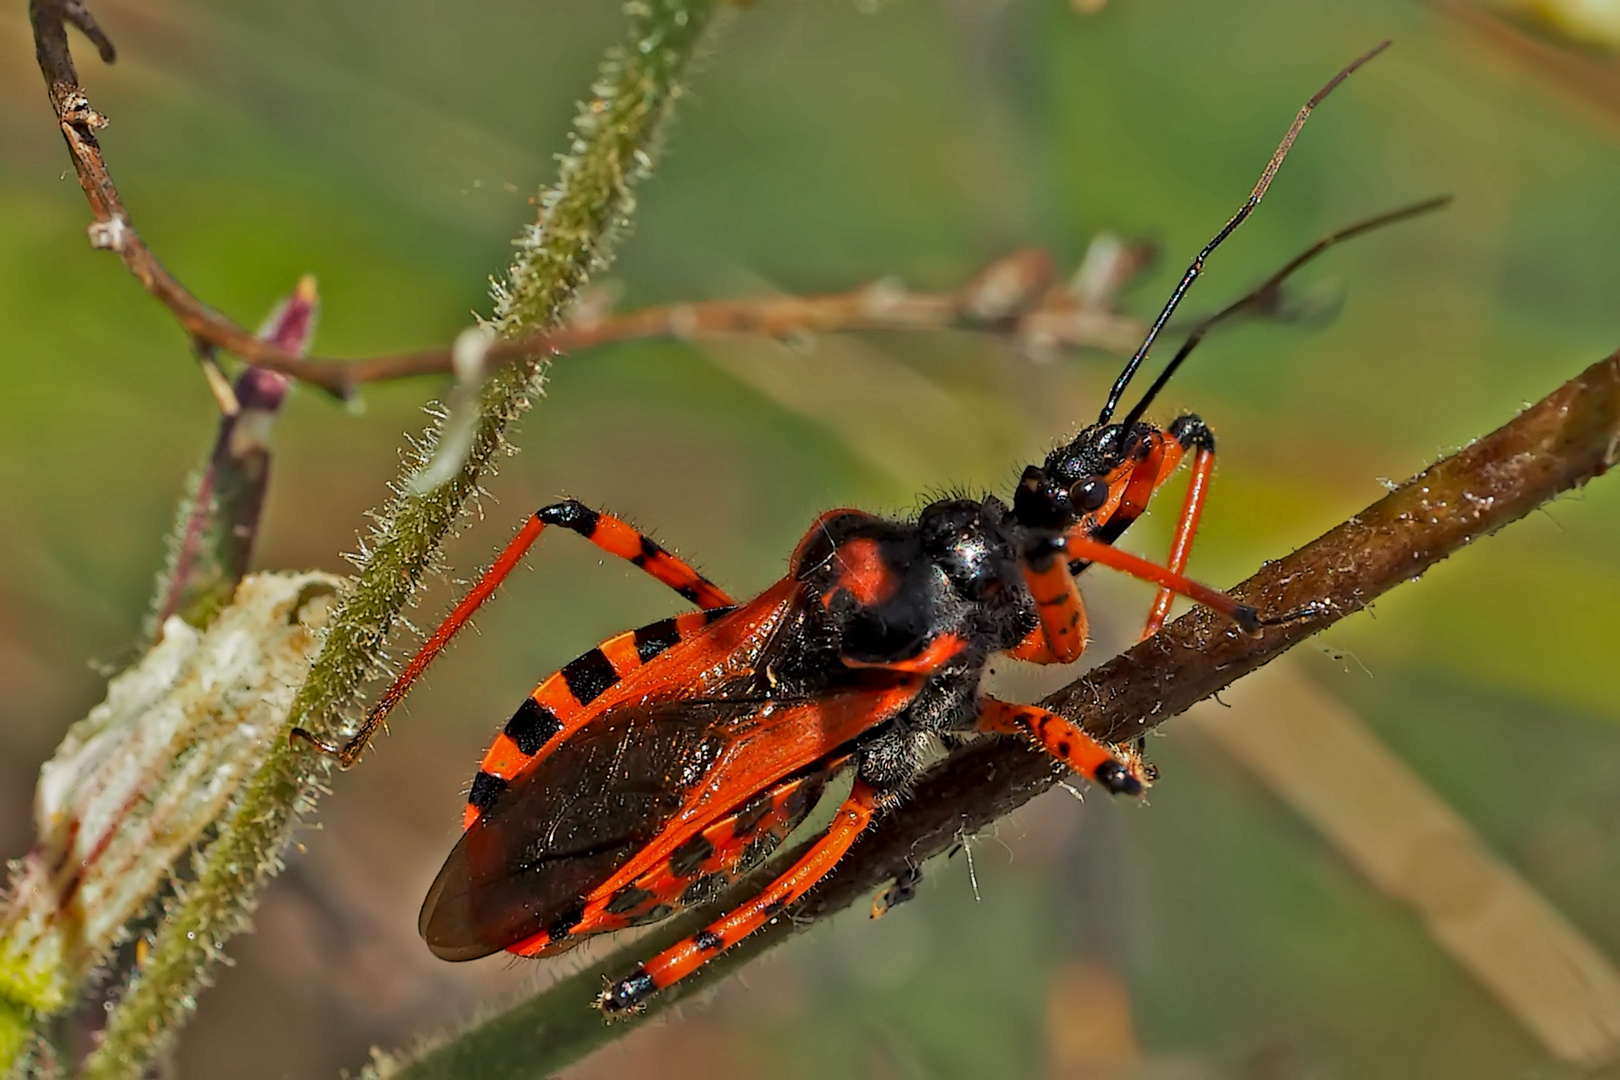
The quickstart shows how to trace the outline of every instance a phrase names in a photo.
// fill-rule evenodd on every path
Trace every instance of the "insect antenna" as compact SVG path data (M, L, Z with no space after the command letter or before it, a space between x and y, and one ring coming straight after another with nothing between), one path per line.
M1313 111L1343 80L1393 43L1387 39L1342 69L1319 90L1301 109L1265 168L1247 200L1203 249L1184 274L1161 312L1148 331L1144 340L1114 383L1099 417L1098 424L1108 424L1129 383L1146 358L1154 342L1194 281L1202 274L1205 261L1257 207L1300 132Z
M1369 231L1443 208L1453 200L1451 195L1435 197L1366 219L1327 235L1288 262L1253 290L1197 324L1184 341L1173 358L1121 423L1121 430L1130 431L1178 368L1212 328L1226 320L1265 303L1291 274L1334 245Z

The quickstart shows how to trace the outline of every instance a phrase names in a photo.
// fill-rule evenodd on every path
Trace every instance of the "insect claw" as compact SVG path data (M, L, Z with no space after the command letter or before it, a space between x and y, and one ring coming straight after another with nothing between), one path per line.
M1093 775L1094 780L1112 794L1138 796L1144 793L1145 785L1124 765L1116 761L1108 761L1097 767Z
M635 973L626 978L605 987L597 997L594 1004L608 1020L622 1019L645 1010L647 1000L657 989L651 976L639 968Z
M305 728L295 727L289 732L288 741L290 745L305 743L319 752L334 757L340 755L340 750L332 745L318 738Z
M359 748L354 746L352 741L340 745L331 743L319 738L303 727L295 727L289 732L288 739L289 745L305 744L321 754L336 761L342 770L350 769L357 759Z
M875 919L881 918L894 908L916 897L918 886L922 879L922 869L915 865L909 865L895 877L887 888L873 899L870 911L870 918Z
M1262 620L1254 607L1246 605L1238 605L1231 614L1232 619L1244 633L1250 636L1257 636L1261 631L1263 627L1269 624L1266 620Z

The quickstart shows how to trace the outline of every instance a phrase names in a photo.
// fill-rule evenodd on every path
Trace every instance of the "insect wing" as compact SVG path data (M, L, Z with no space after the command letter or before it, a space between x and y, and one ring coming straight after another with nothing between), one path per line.
M484 815L465 832L429 892L418 927L433 953L447 960L473 959L546 935L540 953L562 951L577 927L581 936L613 927L583 922L590 907L646 874L654 876L684 842L778 781L816 764L909 705L921 680L904 677L807 701L679 700L610 709L499 794ZM671 871L671 884L691 875Z
M583 914L583 899L659 835L722 753L725 728L759 707L754 703L669 701L646 707L612 709L562 744L536 767L513 782L463 835L430 889L418 925L432 952L447 960L469 960L488 955L544 931L561 940Z

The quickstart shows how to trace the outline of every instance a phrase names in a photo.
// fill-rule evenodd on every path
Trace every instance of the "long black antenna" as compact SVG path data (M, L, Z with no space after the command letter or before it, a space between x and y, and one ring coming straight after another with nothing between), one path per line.
M1315 108L1347 77L1391 45L1393 41L1386 39L1344 68L1330 80L1301 108L1246 201L1200 253L1184 274L1161 313L1151 326L1144 340L1114 383L1099 417L1098 424L1108 424L1129 383L1146 358L1154 342L1194 281L1202 274L1205 261L1257 207L1301 130Z
M1129 432L1182 363L1213 327L1249 309L1261 306L1291 274L1335 244L1378 228L1440 209L1452 202L1452 196L1446 195L1432 198L1358 222L1325 236L1290 261L1250 292L1199 323L1186 338L1171 361L1121 423L1122 430Z

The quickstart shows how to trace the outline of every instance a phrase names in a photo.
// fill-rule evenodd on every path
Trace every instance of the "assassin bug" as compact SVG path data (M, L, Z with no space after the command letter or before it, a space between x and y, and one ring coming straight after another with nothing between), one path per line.
M1100 744L1057 713L989 698L979 687L988 660L998 653L1041 664L1072 662L1086 647L1086 617L1074 576L1098 562L1160 586L1144 634L1157 632L1178 593L1253 631L1265 623L1256 611L1183 575L1214 465L1214 438L1202 420L1186 414L1162 430L1142 420L1147 407L1212 325L1271 297L1284 277L1335 241L1439 205L1438 199L1373 219L1322 240L1249 295L1199 325L1136 406L1114 421L1129 384L1209 256L1256 207L1312 109L1349 74L1387 46L1387 41L1340 72L1302 108L1246 202L1196 258L1114 385L1097 421L1023 474L1010 506L994 498L936 500L910 521L891 521L849 508L821 514L800 542L784 578L743 604L628 524L569 500L538 510L415 656L346 744L332 747L301 731L294 733L350 765L417 677L550 526L571 530L672 588L700 609L610 638L538 684L488 750L469 791L462 836L427 894L418 926L432 952L447 960L469 960L504 950L527 957L558 954L590 936L652 921L709 900L771 852L806 818L835 775L854 772L853 786L822 836L764 891L605 989L597 1004L609 1015L633 1009L775 917L828 873L880 811L900 796L938 742L978 732L1022 736L1114 794L1140 795L1152 777L1137 751ZM1165 566L1111 546L1189 455L1193 476Z

